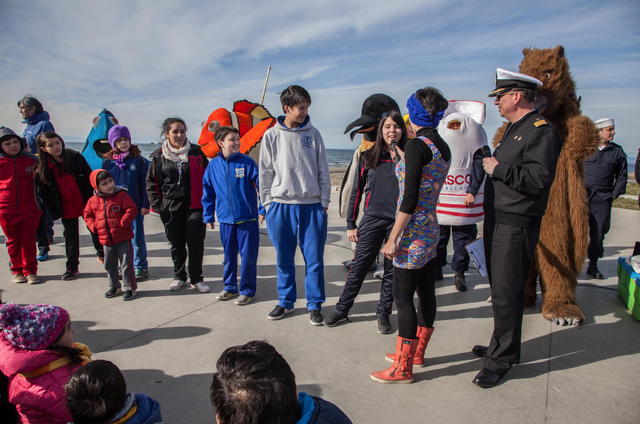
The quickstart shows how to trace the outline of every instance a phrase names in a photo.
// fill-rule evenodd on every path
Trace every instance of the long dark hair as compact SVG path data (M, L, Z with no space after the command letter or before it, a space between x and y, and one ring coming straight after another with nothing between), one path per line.
M50 160L57 165L53 168L58 170L60 173L71 174L72 172L72 166L69 153L66 151L64 140L56 133L51 131L47 131L37 136L37 142L39 158L38 164L35 172L34 173L34 178L45 184L51 184L54 180L54 176L49 167L49 160ZM43 150L47 141L47 140L57 138L61 141L62 147L61 158L62 162L56 162L49 153Z
M55 345L62 337L66 331L66 324L65 329L51 345L45 349L56 352L60 357L66 357L69 361L69 366L81 365L83 361L81 357L82 350L78 348L63 346L57 346Z
M403 150L408 139L406 127L403 117L398 111L391 111L384 114L379 122L375 144L365 153L365 165L369 168L374 170L377 169L379 159L385 152L389 150L388 146L383 137L383 129L385 121L390 117L402 130L402 136L397 142L398 147Z
M137 145L135 145L131 144L129 150L128 150L131 157L136 157L134 158L140 157L142 156L141 151ZM121 152L115 148L112 149L112 150L108 152L104 155L104 159L112 159L113 155L119 154L123 152Z

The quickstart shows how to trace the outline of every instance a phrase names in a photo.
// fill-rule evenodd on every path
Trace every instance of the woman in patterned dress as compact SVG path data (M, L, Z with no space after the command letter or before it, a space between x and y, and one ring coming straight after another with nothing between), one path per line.
M439 238L439 229L436 212L437 200L450 165L451 154L448 145L438 134L437 127L448 105L447 101L438 89L427 87L414 93L407 102L411 126L417 136L408 142L403 157L395 168L400 185L399 207L395 223L388 241L382 249L383 254L394 261L393 295L397 305L398 321L398 336L395 354L388 354L386 359L393 362L391 368L370 374L373 380L382 383L413 383L413 366L424 366L424 352L433 331L436 311L435 284L436 260L436 249ZM412 299L417 291L419 300L417 313Z

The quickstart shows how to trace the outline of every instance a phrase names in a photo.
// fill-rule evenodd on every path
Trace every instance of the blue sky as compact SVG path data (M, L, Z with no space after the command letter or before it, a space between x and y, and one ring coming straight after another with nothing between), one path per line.
M264 1L34 1L0 0L0 124L22 132L16 101L28 92L41 99L57 130L67 141L85 141L93 118L105 107L130 129L135 143L157 140L162 119L178 114L190 124L189 136L194 143L199 136L200 124L210 112L222 106L230 108L234 99L260 100L267 66L273 66L264 105L275 115L280 114L279 91L291 84L300 84L310 91L313 101L310 111L313 124L322 132L327 148L356 148L343 131L359 115L363 99L378 91L394 97L404 111L407 97L417 89L429 85L440 88L447 98L487 101L487 118L484 126L490 139L502 120L487 95L493 88L496 67L517 70L524 47L553 47L563 45L582 99L583 112L594 120L604 117L616 118L616 141L633 157L640 144L635 126L640 110L640 1L436 1L318 0L310 3L298 0Z

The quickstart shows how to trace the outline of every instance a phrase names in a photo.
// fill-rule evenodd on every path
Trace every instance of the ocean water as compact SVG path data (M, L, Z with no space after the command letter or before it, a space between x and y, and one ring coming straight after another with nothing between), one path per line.
M347 167L352 159L354 150L331 149L327 149L327 157L330 168L334 168ZM148 158L154 151L160 147L160 144L154 144L142 143L138 145L144 157ZM80 152L84 149L84 143L72 142L66 142L66 146L71 149Z

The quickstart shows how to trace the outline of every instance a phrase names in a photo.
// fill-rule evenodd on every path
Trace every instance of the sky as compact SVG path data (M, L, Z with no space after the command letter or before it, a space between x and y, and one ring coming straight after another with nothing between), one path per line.
M621 144L629 156L635 157L640 144L636 126L640 111L640 1L602 1L589 0L531 1L348 0L212 1L130 1L0 0L0 124L22 133L23 127L16 102L28 92L41 100L57 131L66 141L85 141L93 119L105 107L130 129L134 144L159 140L161 123L168 116L181 116L189 125L188 137L195 143L200 133L200 125L213 110L222 107L231 109L234 100L260 101L268 65L272 68L263 105L275 116L282 114L278 93L291 84L300 84L312 94L311 121L322 133L327 148L354 149L358 143L342 133L347 125L359 117L363 100L373 93L386 93L395 99L405 113L407 97L422 86L437 86L448 99L477 100L487 103L486 131L490 139L503 120L487 95L494 87L496 67L517 71L525 47L551 48L562 44L581 97L583 113L594 120L609 116L616 121L615 143Z

